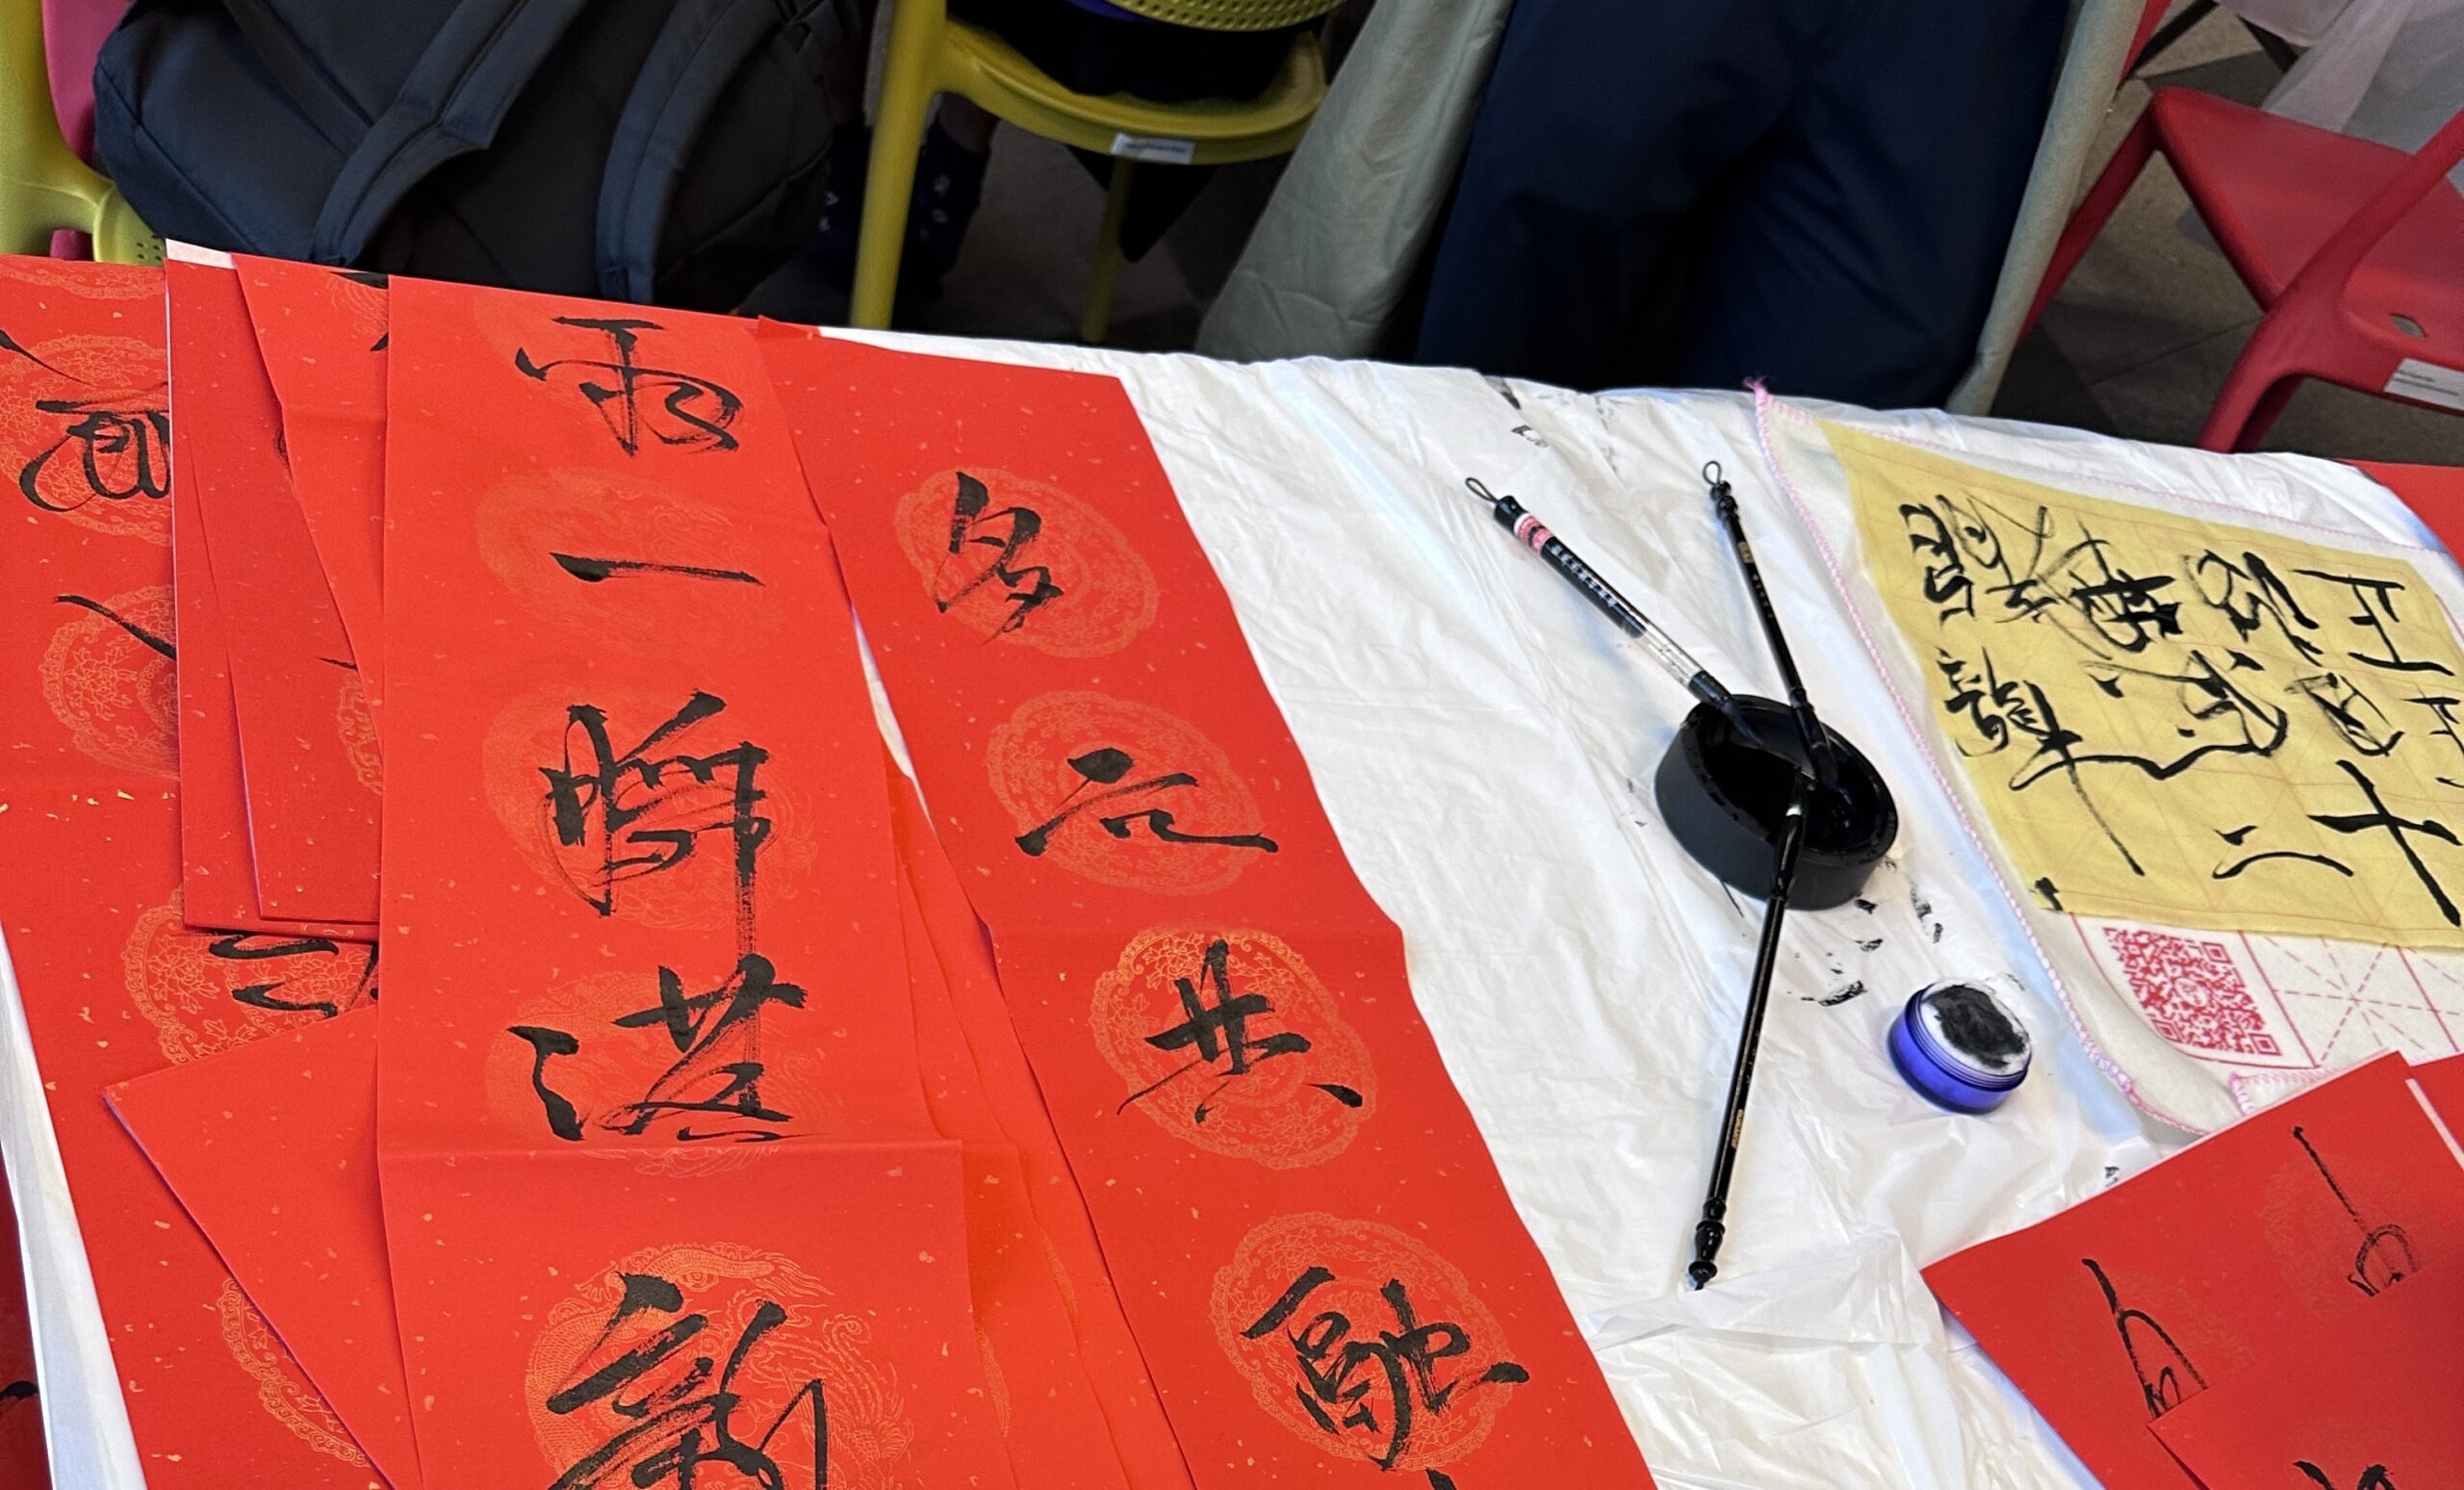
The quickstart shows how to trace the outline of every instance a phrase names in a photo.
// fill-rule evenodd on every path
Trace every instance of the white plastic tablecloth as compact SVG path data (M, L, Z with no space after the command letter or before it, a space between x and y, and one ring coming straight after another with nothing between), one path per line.
M1115 372L1124 379L1298 743L1353 865L1406 938L1413 993L1660 1482L1673 1490L2057 1487L2092 1481L1931 1298L1916 1270L1948 1251L2054 1212L2178 1146L2183 1137L2143 1123L2096 1068L2050 994L2015 915L1887 700L1826 568L1760 454L1752 402L1740 394L1578 395L1445 371L1319 361L1245 366L1071 348L888 337L891 346ZM1699 1295L1680 1289L1742 1005L1759 907L1730 894L1677 849L1656 819L1650 775L1690 701L1493 523L1462 478L1516 494L1735 687L1778 691L1697 472L1712 459L1735 480L1761 561L1823 713L1884 765L1903 812L1898 848L1860 906L1791 916L1717 1283ZM15 993L0 963L0 1135L23 1224L56 1483L76 1490L129 1490L141 1483ZM2080 491L2151 487L2400 540L2419 530L2394 498L2351 470L2293 455L2220 456L1952 416L1826 411ZM2000 971L2026 985L2040 1067L2013 1102L1989 1118L1951 1116L1912 1094L1886 1062L1883 1034L1909 992L1940 976ZM1846 495L1795 472L1801 501L1843 508Z

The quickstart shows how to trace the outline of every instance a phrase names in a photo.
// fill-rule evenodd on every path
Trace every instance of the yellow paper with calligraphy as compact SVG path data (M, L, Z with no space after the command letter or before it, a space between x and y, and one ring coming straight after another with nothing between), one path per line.
M2048 910L2223 931L2332 937L2418 947L2464 947L2464 660L2440 600L2409 563L2058 490L1833 424L1824 427L1846 471L1871 580L1919 665L1931 718L1960 762L2036 904Z

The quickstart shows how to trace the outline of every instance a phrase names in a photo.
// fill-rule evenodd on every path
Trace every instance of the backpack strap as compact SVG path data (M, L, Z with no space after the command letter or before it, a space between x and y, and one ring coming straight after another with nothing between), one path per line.
M394 103L369 126L365 138L344 165L317 220L309 256L318 263L348 264L363 251L369 239L410 191L447 160L488 147L518 96L585 5L587 0L461 0L411 70Z
M810 27L814 4L763 0L685 0L676 7L625 104L609 146L596 220L600 293L610 298L648 304L653 299L659 242L681 175L691 162L696 141L724 93L756 51L782 29ZM823 23L835 23L834 11Z
M259 61L282 90L284 95L337 152L347 154L369 128L369 119L351 97L267 0L222 0L222 6Z

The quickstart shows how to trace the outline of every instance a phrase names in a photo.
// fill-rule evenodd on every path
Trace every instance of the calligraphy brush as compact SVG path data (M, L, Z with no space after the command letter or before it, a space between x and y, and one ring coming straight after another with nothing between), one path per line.
M1765 637L1784 682L1812 783L1802 770L1792 777L1787 809L1778 842L1773 875L1729 1090L1712 1175L1694 1239L1695 1257L1686 1270L1691 1287L1700 1290L1716 1274L1715 1257L1726 1236L1725 1217L1763 1022L1766 1015L1786 907L1806 832L1809 784L1829 792L1836 791L1836 767L1831 741L1807 694L1745 532L1734 494L1715 461L1702 471L1757 609Z
M1629 636L1641 643L1645 652L1696 699L1716 708L1745 739L1761 743L1762 734L1732 691L1510 495L1493 494L1479 477L1466 477L1465 488L1487 504L1499 525L1546 560L1598 609Z
M1769 648L1781 675L1790 710L1794 714L1807 764L1810 766L1817 782L1828 791L1837 783L1836 764L1830 736L1815 715L1743 527L1740 511L1731 484L1724 479L1721 468L1716 461L1707 463L1702 472L1746 582Z
M1807 779L1801 772L1793 777L1788 804L1778 845L1773 877L1766 904L1745 1015L1729 1087L1718 1149L1701 1219L1694 1234L1694 1258L1687 1270L1690 1287L1700 1290L1717 1273L1714 1259L1724 1240L1728 1195L1737 1156L1761 1031L1769 1002L1786 905L1806 834Z

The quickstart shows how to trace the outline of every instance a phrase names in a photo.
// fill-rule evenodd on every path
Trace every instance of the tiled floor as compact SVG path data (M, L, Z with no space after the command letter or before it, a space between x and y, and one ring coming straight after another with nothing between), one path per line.
M2181 189L2161 163L2151 166L2015 359L1994 413L2161 442L2189 443L2257 319L2256 308L2221 257L2199 238ZM937 300L901 310L901 325L956 334L1046 340L1072 339L1104 196L1094 180L1060 146L1005 127L997 137L983 206L956 270ZM1137 349L1185 349L1277 174L1275 162L1221 170L1159 247L1121 275L1111 342ZM2297 395L2266 446L2324 455L2464 465L2464 418L2400 404L2314 383ZM2123 134L2154 85L2180 84L2255 104L2280 76L2239 23L2219 9L2118 93L2096 160ZM791 270L769 284L755 308L794 319L832 321L844 317L844 299Z

